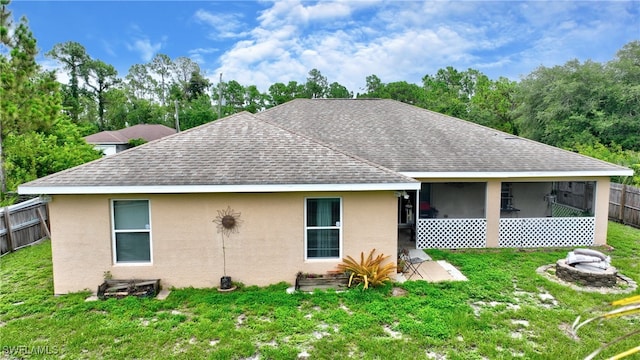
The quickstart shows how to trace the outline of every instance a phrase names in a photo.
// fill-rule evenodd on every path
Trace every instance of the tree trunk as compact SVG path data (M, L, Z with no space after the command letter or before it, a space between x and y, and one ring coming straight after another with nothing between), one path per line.
M3 148L3 147L2 127L0 123L0 201L4 200L4 199L6 192L5 170L5 166Z

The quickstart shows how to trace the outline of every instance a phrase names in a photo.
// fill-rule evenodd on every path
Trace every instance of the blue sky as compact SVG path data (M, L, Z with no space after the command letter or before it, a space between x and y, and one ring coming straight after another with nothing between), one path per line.
M42 55L57 43L75 41L84 45L91 56L115 66L123 78L131 65L148 63L156 53L165 53L173 59L185 56L197 61L206 75L216 84L222 71L224 81L235 80L244 85L257 85L263 92L274 82L305 81L309 70L316 68L332 82L337 81L355 93L363 91L366 76L375 74L385 83L403 80L419 84L423 75L436 73L438 69L451 66L460 70L477 69L494 79L503 76L516 81L541 65L549 67L562 64L571 59L605 62L613 59L617 50L630 41L640 40L640 1L427 1L339 1L325 2L292 0L288 1L40 1L15 0L9 6L15 19L25 15L41 49L40 62L47 68L54 68L56 64Z

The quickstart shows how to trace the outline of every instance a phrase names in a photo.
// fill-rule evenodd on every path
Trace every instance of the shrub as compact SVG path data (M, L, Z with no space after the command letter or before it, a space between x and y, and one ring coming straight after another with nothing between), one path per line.
M381 265L382 262L390 257L383 254L380 254L374 258L373 255L376 249L372 249L366 259L365 259L363 251L359 263L350 256L343 258L343 262L338 265L338 270L350 274L348 287L355 285L363 284L363 289L366 289L370 286L376 287L381 285L385 282L390 280L390 276L395 272L396 266L392 263L388 263L382 266Z

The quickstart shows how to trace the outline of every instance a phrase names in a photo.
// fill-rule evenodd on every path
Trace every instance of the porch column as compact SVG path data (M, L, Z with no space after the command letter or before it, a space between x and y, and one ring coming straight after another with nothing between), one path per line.
M500 213L501 199L501 180L490 180L487 182L486 193L486 210L485 208L487 225L487 240L486 247L491 248L497 248L499 245Z
M610 178L599 178L596 182L593 208L594 210L595 224L594 245L606 245L607 235L609 203L610 189Z

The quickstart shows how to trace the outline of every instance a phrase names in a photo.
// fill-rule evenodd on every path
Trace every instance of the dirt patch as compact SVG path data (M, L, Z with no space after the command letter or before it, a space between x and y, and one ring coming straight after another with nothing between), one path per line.
M447 360L447 359L446 355L437 353L432 351L428 351L426 352L426 356L428 359L441 360Z
M399 297L406 296L408 292L404 289L398 287L394 287L392 290L391 295L393 297Z
M572 328L571 324L565 323L561 323L558 327L565 335L573 340L577 341L581 340L579 338L572 329Z
M392 338L396 339L400 339L404 336L403 335L401 332L395 331L389 325L385 324L383 327L383 331L387 334Z
M241 328L247 319L247 317L245 314L241 314L237 317L236 322L236 329L237 329Z

